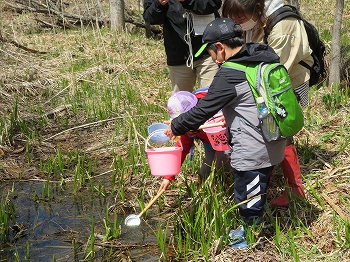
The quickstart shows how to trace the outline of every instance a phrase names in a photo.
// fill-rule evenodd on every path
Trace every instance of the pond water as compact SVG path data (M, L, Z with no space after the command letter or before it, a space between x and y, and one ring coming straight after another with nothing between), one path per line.
M95 234L106 235L103 220L106 214L106 208L114 204L112 197L107 198L93 194L88 190L73 195L72 190L64 190L58 185L51 184L50 201L41 200L43 183L17 182L9 184L3 183L0 188L0 194L13 189L9 196L10 201L14 204L16 217L15 224L10 232L8 240L0 242L0 261L82 261L91 249L88 243L91 232L92 218L94 218L95 228ZM113 241L113 245L103 245L103 241L99 241L95 246L95 257L100 261L121 261L127 257L133 261L159 261L159 249L157 245L157 240L148 223L141 222L141 226L128 228L123 224L126 214L118 216L118 220L121 227L121 235L117 238L118 244ZM40 200L34 201L35 191Z

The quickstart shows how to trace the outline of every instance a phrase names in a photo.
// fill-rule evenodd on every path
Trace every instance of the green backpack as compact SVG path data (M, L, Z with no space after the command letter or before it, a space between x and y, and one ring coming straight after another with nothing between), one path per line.
M245 72L248 81L255 99L260 96L262 96L270 112L277 123L282 137L289 137L298 133L304 125L304 119L302 110L294 93L289 75L285 67L279 63L265 63L263 62L259 64L240 64L232 62L226 62L221 66L224 67L231 68Z

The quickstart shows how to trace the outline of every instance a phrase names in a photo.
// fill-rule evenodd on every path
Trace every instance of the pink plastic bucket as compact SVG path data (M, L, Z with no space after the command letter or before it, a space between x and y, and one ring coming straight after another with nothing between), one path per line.
M214 127L202 129L206 133L211 145L215 151L224 151L229 149L228 140L226 134L226 129L225 127L217 126L219 127ZM207 121L206 124L210 124L215 123L212 119L211 121Z
M183 148L180 140L181 147L170 147L152 148L148 148L148 141L155 133L160 132L164 132L164 130L156 130L149 135L146 141L145 146L145 151L147 154L148 161L150 168L152 176L163 176L176 175L180 173L181 161L181 156Z

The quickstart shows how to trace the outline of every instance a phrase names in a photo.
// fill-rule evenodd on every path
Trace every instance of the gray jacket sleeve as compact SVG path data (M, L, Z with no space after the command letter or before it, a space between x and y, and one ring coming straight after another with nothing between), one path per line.
M172 131L174 135L181 135L191 130L195 130L206 121L213 116L220 110L230 103L235 99L237 95L235 87L236 84L241 83L243 77L245 73L237 72L239 74L244 74L238 77L234 75L232 77L232 70L226 70L222 68L218 72L213 81L206 96L204 98L200 99L196 106L187 112L182 114L176 118L173 119L171 125Z

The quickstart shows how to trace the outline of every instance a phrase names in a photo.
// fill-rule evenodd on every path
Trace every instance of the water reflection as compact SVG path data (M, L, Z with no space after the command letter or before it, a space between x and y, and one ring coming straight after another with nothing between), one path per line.
M103 221L107 207L113 205L115 199L94 195L89 189L83 190L75 195L68 192L74 192L69 189L64 190L57 184L51 184L51 191L42 193L43 183L18 182L14 183L14 192L8 196L15 206L16 224L11 230L8 241L0 243L0 261L63 261L82 261L91 248L87 243L91 233L92 217L94 217L95 225L95 234L105 235ZM151 229L142 221L142 225L136 228L129 228L122 225L122 232L117 241L126 247L131 243L138 243L133 249L121 248L134 261L158 261L158 257L156 245L157 241ZM111 248L107 249L97 244L95 250L98 261L118 261L122 258L121 254L111 260ZM0 188L0 193L11 189L13 184L3 184ZM125 216L117 216L121 224L123 224Z

